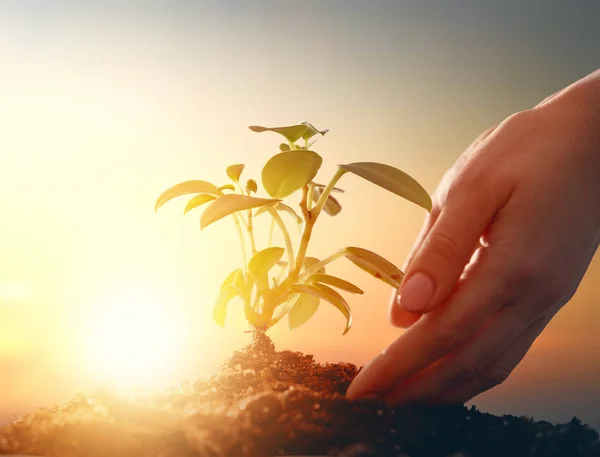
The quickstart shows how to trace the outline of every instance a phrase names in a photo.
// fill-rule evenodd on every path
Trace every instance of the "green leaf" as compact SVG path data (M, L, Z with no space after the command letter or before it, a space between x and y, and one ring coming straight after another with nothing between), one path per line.
M288 319L289 329L292 330L299 327L308 321L316 312L319 306L320 299L314 295L300 294L295 301L288 313Z
M238 211L250 209L266 205L270 205L278 202L280 200L270 199L265 199L235 194L221 196L212 202L206 209L201 216L200 221L201 229L203 229L214 222L222 218Z
M238 182L241 174L246 166L243 164L234 164L229 166L226 169L226 173L229 178L234 182Z
M231 184L225 184L227 185L220 186L219 189L220 190L222 191L225 190L235 191L235 186Z
M395 288L398 288L404 276L403 272L393 264L384 258L373 252L362 248L354 247L346 247L343 250L345 256L356 265L373 276L385 282Z
M363 294L364 292L359 288L353 284L340 278L333 276L325 274L320 273L316 273L309 276L306 280L306 282L328 284L332 286L346 291L351 293L358 294Z
M300 123L307 126L307 129L301 137L305 140L311 139L310 138L317 134L325 135L329 130L330 129L318 130L310 123L306 121L304 121Z
M221 191L213 184L205 181L197 180L193 180L191 181L186 181L178 184L168 189L159 196L155 205L155 211L159 209L163 205L170 200L176 197L189 194L208 193L216 196L221 195Z
M232 271L225 279L222 283L221 287L220 288L221 292L223 290L234 282L234 279L238 273L238 272L242 272L241 267L237 269Z
M249 129L255 132L259 133L267 131L270 131L278 133L285 137L289 142L293 143L299 139L305 133L307 129L307 125L299 124L295 125L280 127L271 127L271 128L259 126L250 126Z
M423 187L412 177L400 170L391 166L383 164L371 162L358 162L339 166L342 169L355 174L373 183L422 207L428 211L431 211L432 207L431 197Z
M289 206L281 202L274 204L274 208L278 211L286 212L291 215L298 224L302 224L302 218ZM268 212L267 207L260 207L255 211L254 215L255 217L261 214Z
M346 326L343 334L347 333L351 326L352 322L351 312L347 303L341 295L329 287L321 284L295 284L291 286L291 291L299 293L312 295L328 302L335 306L346 318Z
M323 207L323 211L329 215L334 216L340 213L342 209L341 205L337 199L330 195L327 198ZM313 202L317 202L322 193L322 188L315 187L313 191Z
M276 324L283 317L287 314L296 301L301 295L297 293L288 293L286 298L277 306L278 311L275 312L273 317L271 321L271 326Z
M280 153L271 158L264 167L262 171L262 178L263 186L269 195L275 198L284 198L296 191L312 180L317 173L322 163L322 159L316 152L300 149Z
M226 317L227 306L230 300L237 296L238 294L236 290L233 286L229 286L220 292L213 309L213 319L219 326L224 327L225 323Z
M188 201L188 202L184 210L184 214L186 214L191 210L208 202L216 199L215 195L207 194L199 194Z
M253 277L258 281L265 277L268 273L278 262L284 254L284 248L278 247L270 247L256 253L250 260L248 264L248 268Z
M279 147L280 151L287 151L291 149L289 145L289 144L284 143L280 143Z
M252 179L249 179L246 184L246 188L248 192L251 192L256 193L258 189L258 187L256 181Z
M241 268L237 270L233 278L232 286L235 287L239 295L246 301L250 299L251 292L254 285L254 282L250 273L244 273Z

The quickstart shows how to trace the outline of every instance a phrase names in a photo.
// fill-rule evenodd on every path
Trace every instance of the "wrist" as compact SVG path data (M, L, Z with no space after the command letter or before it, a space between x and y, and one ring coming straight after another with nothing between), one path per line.
M554 121L555 128L565 131L577 145L574 149L580 151L579 159L592 175L597 186L597 190L600 194L600 68L592 73L562 90L544 104L535 108L546 112ZM573 148L569 148L571 153L575 152Z

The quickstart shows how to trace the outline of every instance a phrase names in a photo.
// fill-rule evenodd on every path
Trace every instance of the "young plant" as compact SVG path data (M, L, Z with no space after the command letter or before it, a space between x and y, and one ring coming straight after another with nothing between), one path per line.
M238 232L242 256L242 265L230 273L223 282L214 307L213 318L218 325L224 326L228 302L237 297L243 302L246 319L253 329L264 332L287 315L290 329L299 327L314 315L321 301L331 304L343 314L346 320L344 334L350 329L352 318L349 305L336 289L362 295L362 290L350 282L326 273L326 266L337 259L346 258L368 273L395 288L399 287L404 275L400 269L379 255L360 247L346 247L321 260L306 255L314 226L323 212L335 217L341 210L341 204L331 193L343 191L335 186L345 174L350 173L365 179L430 211L432 203L429 195L419 183L407 174L389 165L370 162L361 162L339 165L338 170L325 186L313 181L322 163L322 156L309 149L315 142L309 142L313 137L325 135L328 130L318 130L307 121L296 125L270 128L255 126L249 128L255 132L276 132L287 140L279 145L279 152L269 159L262 170L262 186L270 198L257 197L259 186L255 180L249 179L243 184L240 179L245 166L241 163L226 167L226 173L232 183L220 186L201 180L186 181L167 189L156 201L155 210L173 198L184 195L196 194L186 205L184 213L208 203L200 218L200 228L204 229L213 223L228 216L232 219ZM254 219L264 214L270 217L268 240L265 247L257 247ZM293 223L299 226L301 235L296 247L280 213L287 213ZM300 195L299 214L282 200L297 193ZM285 246L272 246L272 236L275 225L281 233Z

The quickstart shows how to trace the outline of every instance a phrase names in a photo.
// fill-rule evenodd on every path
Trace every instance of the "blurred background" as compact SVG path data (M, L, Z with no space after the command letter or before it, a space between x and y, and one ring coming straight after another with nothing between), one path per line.
M182 216L184 201L173 201L155 215L154 200L166 188L185 179L206 179L225 184L225 165L246 162L246 177L259 178L261 166L277 150L278 136L249 132L247 125L284 125L306 120L331 131L313 147L325 160L317 180L327 182L338 163L366 160L389 163L408 172L432 192L444 172L479 132L595 70L600 64L600 3L593 1L348 1L154 1L88 2L4 0L0 8L0 423L41 405L50 405L105 382L161 388L189 379L209 376L232 351L249 341L239 306L231 305L225 331L211 321L212 305L222 278L240 262L234 231L226 220L199 232L198 213ZM600 430L600 259L596 257L571 303L559 313L506 383L474 400L479 408L497 414L523 414L551 421L568 421L574 414ZM350 298L355 317L353 329L342 338L343 316L324 305L307 325L290 333L284 322L270 332L278 347L313 353L318 361L349 361L363 365L401 333L386 321L390 289L343 260L330 270L359 284L367 294ZM310 254L320 258L345 245L363 246L401 265L425 217L422 209L349 175L341 180L343 212L317 225Z

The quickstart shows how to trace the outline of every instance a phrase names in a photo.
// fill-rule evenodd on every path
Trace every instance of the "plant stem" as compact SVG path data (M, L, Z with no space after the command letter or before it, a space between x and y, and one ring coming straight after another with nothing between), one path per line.
M274 207L270 205L266 207L273 219L278 226L281 232L284 239L285 244L288 258L288 270L290 270L295 263L295 259L294 252L290 236L288 231L283 221L277 211Z
M253 220L252 209L248 210L248 219L247 230L250 242L250 244L252 255L255 255L257 252L254 234L253 229Z
M331 193L333 189L339 180L347 171L340 168L338 169L330 181L327 185L323 190L318 200L314 206L312 210L312 214L315 219L320 213L327 199Z
M338 169L333 177L324 189L319 199L311 211L306 210L306 213L304 210L306 206L306 199L308 196L308 189L303 194L302 201L300 205L303 210L304 219L305 219L297 254L295 267L293 273L297 275L300 274L314 225L329 195L332 191L335 185L346 171L340 168Z
M309 276L317 272L322 268L341 257L345 256L344 250L340 250L321 261L315 264L308 269L299 276L298 281L299 282L303 281Z
M314 185L311 181L308 185L307 205L308 210L311 211L311 209L313 202Z
M305 221L310 219L311 216L308 209L308 197L309 189L308 185L304 185L302 189L302 195L301 200L299 204L303 216Z
M234 213L233 216L234 221L240 241L242 253L243 267L243 271L246 272L247 262L247 256L246 251L245 242L242 230L240 225L239 216L237 213Z
M304 223L300 241L296 258L296 262L294 266L293 273L297 274L301 271L309 242L316 217L311 217L306 219Z
M270 219L270 223L267 242L267 247L271 247L272 246L272 242L274 230L275 220L272 216Z

